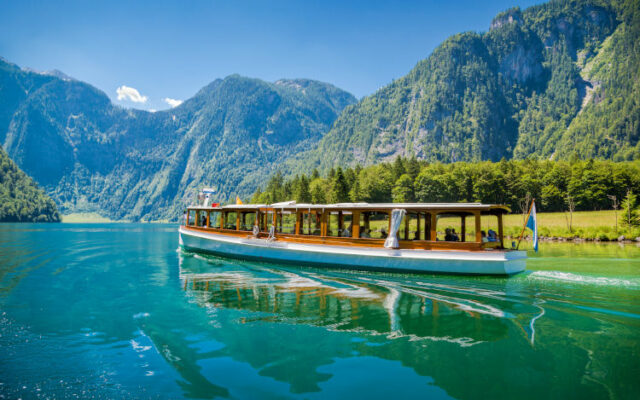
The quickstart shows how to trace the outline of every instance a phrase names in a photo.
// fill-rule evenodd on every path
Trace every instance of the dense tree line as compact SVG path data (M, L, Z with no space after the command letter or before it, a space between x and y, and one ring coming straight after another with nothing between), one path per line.
M15 163L10 159L4 150L0 147L0 222L57 222L61 220L55 204L51 198L45 194L43 190L39 188L33 180L17 167Z
M615 196L619 205L631 193L640 193L640 162L617 162L597 160L539 161L534 159L471 163L461 162L448 164L427 162L399 157L393 162L364 167L331 169L326 176L320 176L317 170L310 175L299 175L287 180L280 173L274 174L264 188L256 191L250 201L257 203L271 203L289 200L317 203L360 202L477 202L507 204L516 213L527 207L526 199L535 198L539 212L565 211L571 203L576 211L600 210L613 208L611 196Z

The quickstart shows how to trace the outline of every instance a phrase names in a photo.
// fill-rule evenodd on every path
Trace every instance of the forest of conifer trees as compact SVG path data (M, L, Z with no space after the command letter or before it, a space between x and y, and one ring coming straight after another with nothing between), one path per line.
M271 203L290 200L318 203L359 202L476 202L506 204L510 206L513 212L520 212L527 207L528 199L535 198L539 211L550 212L567 210L570 204L578 211L605 210L613 208L613 195L618 203L640 191L640 162L617 162L597 160L548 161L526 160L469 163L461 162L449 164L429 163L412 158L397 157L394 162L362 167L331 169L325 177L315 171L309 176L300 174L288 180L278 173L272 176L265 187L256 191L250 201L254 203ZM635 209L635 202L630 206Z

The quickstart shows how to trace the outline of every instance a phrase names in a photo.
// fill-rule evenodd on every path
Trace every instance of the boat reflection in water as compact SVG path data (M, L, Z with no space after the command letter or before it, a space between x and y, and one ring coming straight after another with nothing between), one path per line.
M414 339L423 339L454 342L467 347L488 340L496 340L506 335L509 321L501 320L510 313L500 308L500 300L494 296L495 304L487 304L472 298L477 294L465 289L418 282L415 287L404 286L398 282L381 277L362 275L350 276L341 271L333 275L325 270L309 271L290 270L254 265L251 269L216 273L192 273L182 270L180 275L184 290L198 294L198 304L220 308L237 309L259 313L253 320L301 323L328 328L332 330L385 335L390 338L407 337ZM453 324L461 315L475 320L473 324Z
M455 278L422 276L372 273L339 270L290 268L186 254L180 259L180 278L182 287L192 302L208 310L212 326L225 329L215 329L214 338L225 345L214 356L225 355L250 364L259 374L290 384L292 393L315 392L321 390L319 385L334 376L328 367L340 359L362 357L399 362L427 379L424 383L457 397L475 398L466 385L460 385L461 379L474 384L476 388L484 385L491 370L481 374L477 372L478 360L518 367L517 360L534 350L534 320L544 312L540 306L523 302L520 292L510 293L508 278L486 280L475 278L473 287L457 284ZM502 395L501 389L489 385L486 391ZM513 342L511 346L496 344L506 340ZM372 365L370 372L374 376L376 367ZM513 353L513 346L517 346L519 354ZM493 372L503 374L503 367Z

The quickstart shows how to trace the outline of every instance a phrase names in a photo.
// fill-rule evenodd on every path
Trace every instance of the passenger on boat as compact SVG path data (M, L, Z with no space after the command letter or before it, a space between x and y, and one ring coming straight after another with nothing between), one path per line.
M370 230L365 228L361 226L361 229L360 238L370 238Z
M205 227L206 225L206 215L204 214L202 214L201 222L201 226Z
M488 234L488 241L491 242L496 242L498 241L496 232L492 229L489 229Z
M458 235L455 230L455 229L452 228L451 232L453 237L453 241L460 241L460 239Z
M485 231L483 229L481 232L482 242L485 243L489 241L487 237L487 235Z
M389 236L388 235L384 227L382 228L381 229L381 238L385 239Z
M349 229L350 228L345 228L342 232L342 237L351 237L351 233Z
M455 241L455 238L452 232L452 229L450 228L446 228L445 231L445 241Z

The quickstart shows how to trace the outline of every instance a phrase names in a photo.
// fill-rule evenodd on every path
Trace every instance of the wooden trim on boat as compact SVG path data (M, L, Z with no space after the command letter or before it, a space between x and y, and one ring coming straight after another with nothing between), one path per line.
M303 235L276 233L275 236L277 241L306 244L346 246L361 247L374 247L383 248L385 240L381 239L342 237ZM470 251L480 251L489 248L500 248L500 242L491 242L487 243L477 242L460 242L438 241L416 240L399 240L399 249L443 250ZM241 238L254 238L251 231L239 231L227 229L211 228L192 226L184 226L184 229ZM268 236L267 233L261 232L257 237L265 240Z

